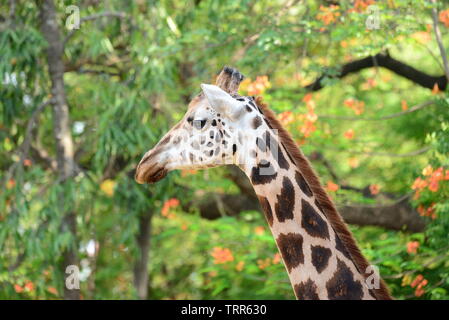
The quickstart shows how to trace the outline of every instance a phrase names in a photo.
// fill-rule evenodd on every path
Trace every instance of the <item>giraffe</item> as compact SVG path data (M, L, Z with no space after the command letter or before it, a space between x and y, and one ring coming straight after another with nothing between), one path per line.
M277 119L274 113L258 98L237 95L237 91L243 76L234 68L225 67L217 78L216 85L201 84L202 92L191 101L184 118L166 134L154 148L145 153L136 169L135 180L139 183L154 183L165 177L169 171L177 169L196 169L214 167L221 165L237 165L248 177L258 198L285 266L295 295L297 299L327 299L331 300L366 299L391 299L387 287L363 256L351 234L317 177L309 162Z

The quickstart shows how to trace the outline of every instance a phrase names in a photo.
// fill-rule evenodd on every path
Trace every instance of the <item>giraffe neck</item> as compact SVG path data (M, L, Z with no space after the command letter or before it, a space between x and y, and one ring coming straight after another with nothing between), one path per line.
M305 178L305 174L300 170L278 137L276 132L265 119L267 126L261 126L258 131L256 141L256 146L247 146L251 155L250 160L239 166L249 178L266 216L270 228L286 267L291 284L298 299L375 299L366 281L365 270L358 270L349 251L324 212L317 198Z

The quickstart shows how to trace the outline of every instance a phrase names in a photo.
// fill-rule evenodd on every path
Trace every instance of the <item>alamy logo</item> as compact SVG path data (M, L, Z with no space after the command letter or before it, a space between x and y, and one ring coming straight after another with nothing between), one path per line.
M365 271L366 274L371 274L366 278L365 282L368 288L371 289L379 289L380 287L380 280L379 269L377 266L371 265L367 267Z
M79 7L74 5L71 5L66 8L66 13L69 14L71 14L67 17L66 22L66 28L69 30L79 29L80 27L80 16Z
M367 18L365 23L368 30L375 30L380 29L380 10L378 6L374 5L370 5L367 9L367 13L370 15Z
M65 284L67 289L72 290L76 290L80 289L79 280L79 276L80 272L78 266L74 265L70 265L66 267L65 273L69 275L66 278Z

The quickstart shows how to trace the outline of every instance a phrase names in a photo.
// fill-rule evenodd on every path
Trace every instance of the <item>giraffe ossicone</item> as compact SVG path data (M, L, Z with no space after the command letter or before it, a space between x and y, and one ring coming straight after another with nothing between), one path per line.
M391 299L385 284L380 280L375 288L366 281L372 281L374 275L366 272L372 269L361 253L347 228L319 181L309 163L276 118L273 112L257 99L236 94L243 77L237 70L225 67L218 77L215 85L201 84L202 92L192 100L184 117L160 141L156 146L145 154L137 167L135 178L138 183L154 183L165 177L168 172L177 169L198 169L233 164L239 166L249 178L257 195L282 258L297 299Z

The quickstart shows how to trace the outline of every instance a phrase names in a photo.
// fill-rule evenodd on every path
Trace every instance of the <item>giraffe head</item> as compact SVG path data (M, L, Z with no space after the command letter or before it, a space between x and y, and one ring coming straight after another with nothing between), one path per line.
M190 102L188 109L183 119L172 128L160 141L156 146L145 154L137 167L135 178L137 182L142 183L147 182L151 183L156 182L165 177L168 172L177 169L197 169L214 167L222 165L236 164L242 167L249 166L257 156L254 146L258 136L262 135L266 124L262 120L262 115L251 97L241 97L237 95L238 85L243 78L241 74L231 68L225 68L219 76L216 85L205 84L201 85L202 92Z

